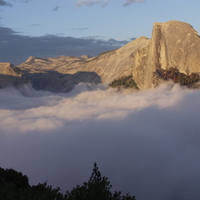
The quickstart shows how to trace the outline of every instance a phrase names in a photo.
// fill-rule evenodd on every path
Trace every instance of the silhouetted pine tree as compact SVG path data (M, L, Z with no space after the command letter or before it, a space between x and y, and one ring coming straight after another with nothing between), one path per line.
M82 186L79 186L79 185L75 188L73 188L71 192L67 191L65 196L66 200L135 200L135 196L131 196L129 193L124 196L121 195L121 192L117 192L115 191L113 195L110 190L112 187L107 177L102 177L100 172L98 168L96 163L94 163L94 166L93 171L90 178L88 182L84 182Z

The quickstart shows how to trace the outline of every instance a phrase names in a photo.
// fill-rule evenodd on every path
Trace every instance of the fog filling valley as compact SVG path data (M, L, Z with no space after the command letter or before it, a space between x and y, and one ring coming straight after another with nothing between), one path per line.
M78 184L80 185L90 177L94 162L96 162L102 175L108 177L112 185L112 189L135 195L137 200L195 200L199 199L200 175L200 122L199 118L200 104L200 91L187 89L172 83L167 83L153 89L134 92L129 90L119 91L115 89L107 89L103 86L79 85L69 93L57 94L41 91L36 91L27 84L21 89L5 88L0 90L0 168L12 168L28 176L31 185L46 182L50 185L61 187L63 192L70 190Z

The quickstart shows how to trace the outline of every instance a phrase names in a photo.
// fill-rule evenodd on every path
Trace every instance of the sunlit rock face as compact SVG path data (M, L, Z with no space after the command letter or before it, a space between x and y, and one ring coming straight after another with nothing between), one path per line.
M192 26L186 23L178 21L171 21L164 23L155 23L152 36L152 46L153 44L155 49L153 53L156 59L153 64L164 69L168 69L171 67L178 67L179 71L186 74L190 74L193 72L200 72L200 39L198 33L194 30Z
M189 75L193 73L200 73L200 39L198 33L194 30L192 26L186 23L178 21L170 21L163 23L154 23L153 27L152 36L148 44L145 48L138 50L135 57L135 63L133 71L133 76L136 82L140 88L149 88L157 84L153 78L152 74L158 69L168 70L171 68L178 68L179 72L184 74Z
M23 75L23 73L19 68L15 66L10 63L0 63L0 88L13 85L18 86L22 85L28 81Z
M8 75L17 77L21 77L22 73L22 72L19 68L15 66L10 63L0 63L0 74L4 75Z
M194 30L192 26L186 23L178 21L171 21L164 23L155 23L154 25L151 42L151 49L148 56L152 59L150 63L151 67L160 68L167 70L172 67L172 68L176 68L182 73L189 75L192 73L200 73L200 39L198 33Z
M118 49L103 53L95 57L84 56L80 57L70 56L62 56L51 58L45 58L29 57L27 61L18 66L26 75L35 88L55 91L60 89L60 91L69 91L75 85L81 82L87 82L96 84L101 83L110 84L112 81L121 77L132 76L135 82L140 89L146 89L157 86L161 82L168 80L168 76L170 80L172 76L165 75L168 73L176 72L175 76L179 77L178 73L184 74L189 77L190 87L192 84L193 76L195 81L198 81L200 70L200 39L198 34L191 25L180 21L170 21L163 23L154 23L151 40L143 36L136 39L124 46ZM179 80L178 77L174 79ZM185 77L182 74L181 77ZM57 85L52 85L53 83Z

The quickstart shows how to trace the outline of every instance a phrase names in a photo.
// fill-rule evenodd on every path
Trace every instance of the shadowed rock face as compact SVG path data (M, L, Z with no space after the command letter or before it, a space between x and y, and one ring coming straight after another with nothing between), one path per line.
M18 86L22 85L28 82L28 81L25 76L24 76L22 71L17 67L9 63L0 63L0 88L13 85Z
M38 90L42 90L54 92L56 93L61 92L67 92L71 91L74 87L76 85L80 83L90 83L97 84L101 83L101 79L96 73L92 72L78 72L74 74L61 74L57 72L53 72L49 71L51 72L41 73L32 73L26 74L34 89Z
M33 87L37 90L42 90L54 92L68 92L74 88L74 86L80 83L88 83L97 84L101 83L101 78L94 72L77 72L73 74L63 74L58 72L54 70L49 71L44 69L44 62L49 62L48 60L44 59L36 58L33 57L29 58L27 63L32 65L36 61L42 63L41 68L40 65L36 66L40 69L35 68L37 67L32 67L35 69L29 69L28 71L22 70L15 66L9 63L0 63L0 88L2 88L13 85L17 87L22 85L26 83L31 83ZM42 68L43 66L43 70L39 70Z
M31 81L35 87L39 89L43 88L49 90L53 87L53 91L54 91L60 87L66 87L60 91L68 91L68 86L70 89L72 85L81 82L97 83L102 82L109 85L113 80L119 79L121 77L132 76L135 82L140 89L147 89L153 86L157 86L161 82L170 79L174 80L169 76L161 77L172 69L177 69L176 73L176 80L183 79L179 77L187 77L192 88L193 80L197 81L197 78L190 78L193 77L199 77L200 71L200 37L190 24L178 21L169 21L164 23L154 23L152 34L152 38L141 37L116 50L105 52L93 58L89 58L86 56L81 57L69 56L61 56L53 58L43 58L29 57L27 61L18 66L26 75ZM82 72L81 76L76 76L76 72ZM39 79L43 79L43 84L39 85ZM52 86L53 82L60 83L55 86ZM66 77L62 79L61 75Z

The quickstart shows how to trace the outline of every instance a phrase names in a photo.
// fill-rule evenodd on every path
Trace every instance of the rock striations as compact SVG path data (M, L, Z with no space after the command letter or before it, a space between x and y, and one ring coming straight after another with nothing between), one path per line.
M25 77L31 82L36 89L50 90L56 92L65 92L69 91L77 84L81 82L88 83L103 83L108 84L123 77L131 76L139 89L147 89L151 87L156 86L161 82L170 79L183 85L188 85L192 87L199 81L200 67L200 38L198 34L191 25L180 21L170 21L163 23L154 23L151 40L145 37L138 38L124 46L118 49L103 53L95 57L91 58L87 56L78 57L72 56L61 56L53 58L43 58L29 57L28 60L16 67L8 67L9 64L0 64L0 73L5 75L16 77L21 77L23 72ZM1 87L7 85L1 83Z

